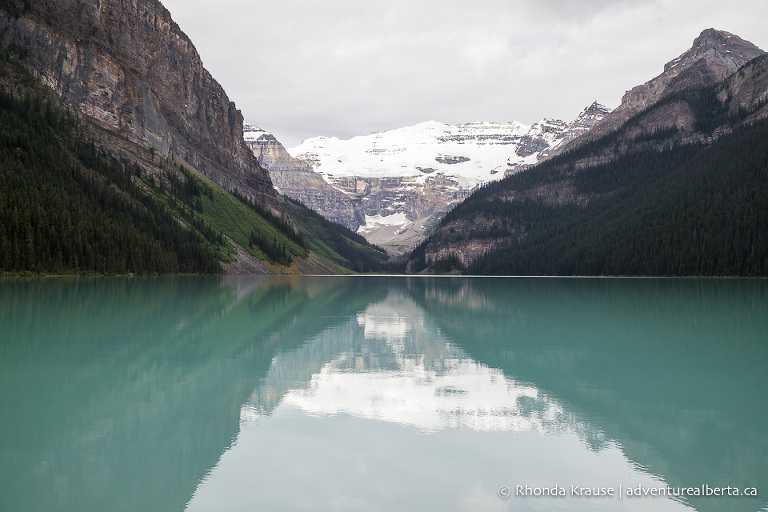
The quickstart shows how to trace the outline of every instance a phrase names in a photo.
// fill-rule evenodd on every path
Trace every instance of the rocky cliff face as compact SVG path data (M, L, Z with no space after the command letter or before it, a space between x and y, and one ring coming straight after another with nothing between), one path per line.
M292 157L274 136L253 125L244 124L244 135L246 143L269 173L277 191L302 202L329 220L343 225L366 236L373 243L386 245L391 252L399 253L415 245L423 236L427 224L457 201L466 197L469 192L458 188L456 182L439 173L426 177L421 183L408 176L374 177L346 176L327 182L323 175L314 171L311 163ZM435 157L449 164L467 161L466 157Z
M468 196L475 187L519 171L546 157L552 149L583 133L608 112L596 102L572 122L544 119L531 127L516 123L469 123L455 126L432 121L409 127L342 140L331 137L317 137L287 151L296 158L292 160L272 137L260 130L246 131L246 140L263 165L268 169L276 186L285 194L297 199L326 217L362 234L370 241L395 253L403 253L418 244L433 225L450 207Z
M263 204L276 208L275 194L269 176L243 142L242 115L205 68L192 43L171 18L170 13L156 0L41 0L32 5L31 11L16 19L0 10L0 32L4 46L13 42L27 51L27 63L40 80L53 89L60 99L95 122L101 128L137 143L164 157L184 160L229 190L235 190Z
M592 140L617 129L633 116L654 104L666 95L694 85L711 85L725 79L749 61L765 52L751 43L731 33L710 29L705 30L695 39L691 48L664 66L664 70L661 74L645 83L637 86L626 92L620 105L584 136L577 138L575 142Z
M314 172L310 164L292 157L275 137L254 125L245 123L243 130L246 144L256 157L258 161L269 173L275 188L279 192L303 203L327 219L355 230L366 221L353 197L330 185L318 174Z
M509 211L515 211L514 205L537 204L543 207L586 207L594 200L609 198L624 184L599 172L580 174L584 170L605 165L623 156L642 153L663 155L666 150L683 145L693 148L710 146L721 137L755 121L768 118L768 54L734 35L705 29L690 50L665 66L665 73L627 93L621 106L572 143L605 137L593 146L584 145L542 171L535 167L527 171L527 180L508 187L495 187L495 191L471 197L463 206L471 205L464 214L458 214L438 226L424 245L421 255L429 266L440 260L453 260L467 266L489 253L525 238L533 228L512 214L506 216L490 206L485 212L479 204L501 202L509 204ZM414 258L408 267L411 271L421 263ZM741 62L746 62L739 69L732 69ZM728 75L716 81L713 77Z
M523 157L536 153L538 162L560 152L573 140L583 135L607 116L611 110L595 101L594 103L581 112L577 118L568 123L558 120L545 119L533 125L529 131L522 139L516 154ZM511 174L513 170L507 170L507 174Z
M723 105L727 105L729 115L738 115L741 111L753 112L745 118L744 122L750 122L760 119L768 118L768 54L760 58L752 60L727 79L722 89L718 94L718 99Z
M304 162L294 158L289 154L281 143L271 134L252 124L246 123L243 126L243 135L246 144L256 157L261 165L269 171L281 171L285 170L302 171L312 172L312 167Z

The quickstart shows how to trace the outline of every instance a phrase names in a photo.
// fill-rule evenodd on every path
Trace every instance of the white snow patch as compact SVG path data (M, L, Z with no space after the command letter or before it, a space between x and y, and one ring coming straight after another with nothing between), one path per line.
M411 223L407 218L404 212L400 212L386 216L383 216L379 214L373 216L365 215L365 225L361 225L358 229L358 234L365 234L379 228L388 226L402 228Z
M269 135L266 131L255 125L247 123L243 123L243 137L246 142L258 141L261 137Z

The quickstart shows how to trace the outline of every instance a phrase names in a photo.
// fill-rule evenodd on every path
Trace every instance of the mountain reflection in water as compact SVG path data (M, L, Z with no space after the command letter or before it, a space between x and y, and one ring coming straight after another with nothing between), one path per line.
M0 503L5 510L357 510L416 509L475 510L758 510L767 505L765 498L645 499L630 500L501 498L495 494L500 485L539 485L768 486L768 403L763 399L768 386L768 283L758 280L505 279L375 278L192 278L11 280L0 282L0 436Z
M349 414L357 417L408 425L428 433L447 428L463 428L481 431L512 431L523 430L554 431L571 426L572 421L556 403L539 394L536 388L507 379L501 371L475 362L438 332L411 298L392 292L382 301L370 305L343 326L309 341L303 349L281 354L274 359L268 375L260 389L269 389L272 397L280 396L283 403L297 407L310 414L320 415ZM313 372L294 382L295 388L277 391L283 368L311 368ZM260 394L255 392L251 405L252 416L270 408L260 402ZM322 366L307 363L306 357L324 362ZM347 340L347 348L337 346L340 339Z

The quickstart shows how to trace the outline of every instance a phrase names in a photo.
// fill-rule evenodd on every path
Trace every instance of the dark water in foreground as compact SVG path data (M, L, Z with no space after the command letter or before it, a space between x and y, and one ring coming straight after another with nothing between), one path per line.
M558 510L749 511L768 510L768 280L707 280L491 278L193 278L0 280L0 512L339 510L412 511ZM756 489L758 496L629 496L626 491L700 493L715 488ZM566 493L562 496L521 496L528 493ZM615 493L597 498L584 492Z

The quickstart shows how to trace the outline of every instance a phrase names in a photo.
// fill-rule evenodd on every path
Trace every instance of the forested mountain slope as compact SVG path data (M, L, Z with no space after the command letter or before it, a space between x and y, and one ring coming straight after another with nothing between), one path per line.
M155 0L129 5L112 1L99 2L3 0L0 7L0 275L96 273L105 274L208 273L349 273L343 259L313 254L306 241L320 231L302 233L280 207L269 177L242 139L242 117L201 63L193 45L173 22L167 10ZM368 253L374 249L347 239L339 251Z
M6 0L0 6L0 43L23 48L25 64L39 81L49 87L62 103L71 107L105 130L153 151L161 158L182 159L229 191L234 191L268 208L276 208L276 197L268 174L258 163L242 140L242 116L221 86L205 68L193 44L158 0L127 2L116 0Z
M412 253L409 272L464 272L485 274L604 275L768 275L768 56L752 60L723 82L686 88L668 94L609 134L578 146L531 169L482 188L446 216L434 235Z
M137 178L141 171L138 166L111 158L81 136L85 128L71 113L61 109L49 98L29 91L22 99L0 88L0 273L179 273L209 273L222 271L216 253L226 250L221 233L210 228L187 205L185 220L197 224L195 229L185 229L167 210L162 203L153 200L143 189L148 183Z

